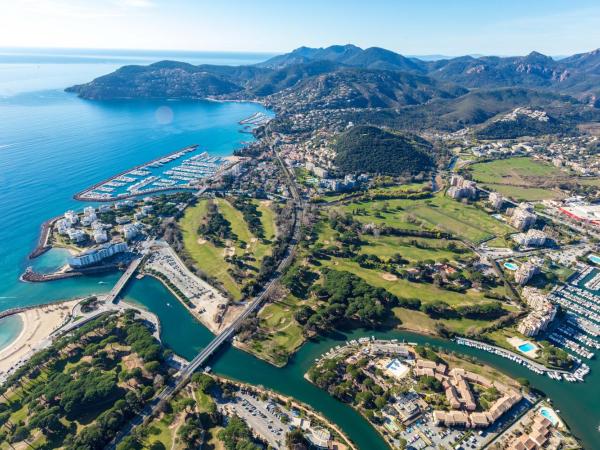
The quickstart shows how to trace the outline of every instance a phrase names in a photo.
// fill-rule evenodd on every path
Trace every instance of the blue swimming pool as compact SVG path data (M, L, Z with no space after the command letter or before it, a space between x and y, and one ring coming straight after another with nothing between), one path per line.
M536 348L533 344L528 342L529 343L520 344L522 345L518 346L518 349L523 352L528 352L533 350Z
M505 268L509 270L514 271L518 269L518 265L514 263L508 262L506 262L503 264Z
M542 407L539 411L541 415L549 420L552 424L554 427L558 423L558 419L556 415L553 411L548 408L544 407Z
M600 264L600 256L591 254L593 255L589 255L588 258L589 260L596 264Z

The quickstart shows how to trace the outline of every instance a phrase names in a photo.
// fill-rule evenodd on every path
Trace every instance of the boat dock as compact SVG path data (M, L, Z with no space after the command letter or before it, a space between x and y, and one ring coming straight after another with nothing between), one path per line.
M183 148L120 172L85 189L75 194L74 199L81 201L87 201L108 202L161 191L174 189L189 189L190 187L184 184L180 185L154 185L148 189L141 189L159 180L159 176L151 176L151 168L158 168L198 149L198 145L194 144ZM126 187L130 183L138 184L135 189L133 186ZM114 192L120 189L124 189L124 192L118 193ZM141 179L135 177L147 177ZM206 157L210 159L216 159L210 157Z

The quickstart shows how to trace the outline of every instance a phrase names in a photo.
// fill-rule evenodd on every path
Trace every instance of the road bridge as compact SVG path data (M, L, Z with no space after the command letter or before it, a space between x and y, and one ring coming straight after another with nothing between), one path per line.
M137 257L132 260L126 270L112 289L105 299L107 303L116 302L119 295L131 277L135 272L141 263L142 262L142 258Z
M187 384L193 373L203 366L208 360L222 345L233 337L241 325L249 316L257 311L282 275L292 262L295 254L296 247L300 239L302 221L305 205L298 191L295 180L284 163L275 151L276 157L282 168L292 197L294 201L294 218L293 229L285 255L270 279L242 313L224 330L219 334L186 366L179 373L157 396L150 404L139 413L137 417L128 424L106 449L115 449L117 444L137 426L147 422L182 388ZM117 286L112 290L116 290Z

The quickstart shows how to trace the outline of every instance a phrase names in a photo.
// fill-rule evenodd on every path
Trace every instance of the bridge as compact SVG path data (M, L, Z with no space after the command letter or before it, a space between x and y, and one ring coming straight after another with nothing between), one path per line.
M141 263L143 258L134 258L130 263L126 270L112 289L105 299L106 303L116 302L118 296L121 292L131 277L135 272Z
M300 238L301 226L305 205L298 191L295 181L284 162L280 159L279 155L275 152L276 157L283 170L288 183L288 187L294 201L294 221L292 235L285 256L281 261L273 275L244 311L224 330L218 335L186 366L182 370L139 414L136 418L131 421L106 448L115 449L117 444L137 426L149 421L165 404L169 400L186 385L191 377L222 345L233 337L242 323L252 314L258 310L285 270L292 263L297 245ZM113 290L117 290L117 284Z

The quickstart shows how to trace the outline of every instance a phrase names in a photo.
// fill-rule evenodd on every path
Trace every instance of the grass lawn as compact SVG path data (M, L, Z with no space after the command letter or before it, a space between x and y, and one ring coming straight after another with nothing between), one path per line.
M271 206L271 201L265 200L260 201L258 200L253 200L261 214L261 222L263 226L264 230L264 238L267 240L272 240L276 237L276 233L275 214Z
M502 236L514 230L502 222L489 215L476 206L464 204L445 196L440 193L430 200L415 202L416 204L412 210L415 215L436 227L468 241L477 243L495 236Z
M207 210L208 200L200 200L194 207L187 208L184 216L179 223L182 232L184 245L186 250L194 260L200 269L208 275L214 277L220 281L228 292L236 299L242 298L240 288L227 271L229 264L224 261L224 249L215 247L213 244L200 239L197 233L198 228L206 214Z
M210 412L211 408L215 401L207 394L198 389L194 391L194 396L197 403L198 407L201 412Z
M435 323L441 323L450 330L458 333L465 334L470 331L474 331L482 327L490 324L490 321L484 320L462 319L432 319L424 313L420 311L411 310L397 307L393 310L395 316L402 322L401 327L410 331L425 333L432 332L435 328Z
M207 430L207 434L204 442L200 450L227 450L224 444L218 437L219 432L224 428L217 426Z
M323 265L336 270L344 270L352 273L362 278L371 285L384 288L396 295L400 297L411 298L418 298L424 303L430 302L438 300L442 300L451 305L462 305L471 304L475 302L491 302L492 300L485 298L482 292L471 290L464 294L459 293L438 288L432 284L424 283L415 283L402 279L398 279L393 281L385 280L380 272L375 270L362 268L356 262L338 258L322 261Z
M510 246L511 242L505 238L500 236L488 241L486 241L487 246L491 248L510 248Z
M530 201L532 202L550 199L559 199L564 197L564 195L556 191L541 188L529 187L523 187L500 184L486 183L483 186L489 190L498 192L506 197L510 197L516 201Z
M451 261L455 261L457 257L462 257L469 256L471 252L459 254L446 249L447 245L452 242L444 239L434 239L392 236L388 236L372 237L370 236L365 239L366 244L362 246L360 253L377 255L383 259L388 259L396 253L400 254L412 263L420 262L429 259L436 261L443 259ZM419 248L414 246L410 241L416 241L430 248ZM453 241L460 248L465 248L461 242Z
M161 442L167 449L171 449L173 444L174 434L174 429L170 427L172 422L172 415L165 415L159 420L154 420L150 425L151 432L146 440L149 445L146 448L151 444L156 441Z
M527 157L516 157L473 164L469 168L474 180L490 188L516 200L531 201L538 201L546 199L555 199L563 196L558 192L551 189L535 187L545 182L568 178L568 174L548 163Z
M197 232L199 226L207 213L208 200L200 200L197 205L187 209L184 216L179 223L182 232L184 245L187 251L194 260L200 269L208 275L219 280L234 299L241 299L241 287L227 271L232 266L225 260L227 247L218 247L199 236ZM231 243L237 257L248 253L253 259L246 262L256 269L260 268L262 259L271 252L270 244L263 242L254 236L249 230L241 212L235 208L225 199L214 199L222 215L230 222L232 231L238 237L237 241ZM274 213L266 203L259 203L259 209L262 213L261 220L265 229L265 238L272 239L275 235ZM242 242L246 243L246 248L242 248Z
M356 213L355 218L364 223L375 223L388 225L398 228L419 230L425 228L410 220L411 216L424 223L426 229L437 229L451 233L456 236L471 242L476 243L498 236L515 231L504 223L489 215L476 206L461 203L445 196L441 193L429 199L417 200L398 199L385 201L374 201L351 204L344 207L345 212Z
M302 333L302 327L298 324L294 318L294 313L299 307L302 301L289 293L283 300L266 305L260 312L258 316L260 321L260 328L267 333L266 339L254 340L249 344L255 353L264 358L278 365L285 364L287 357L298 349L304 341Z

